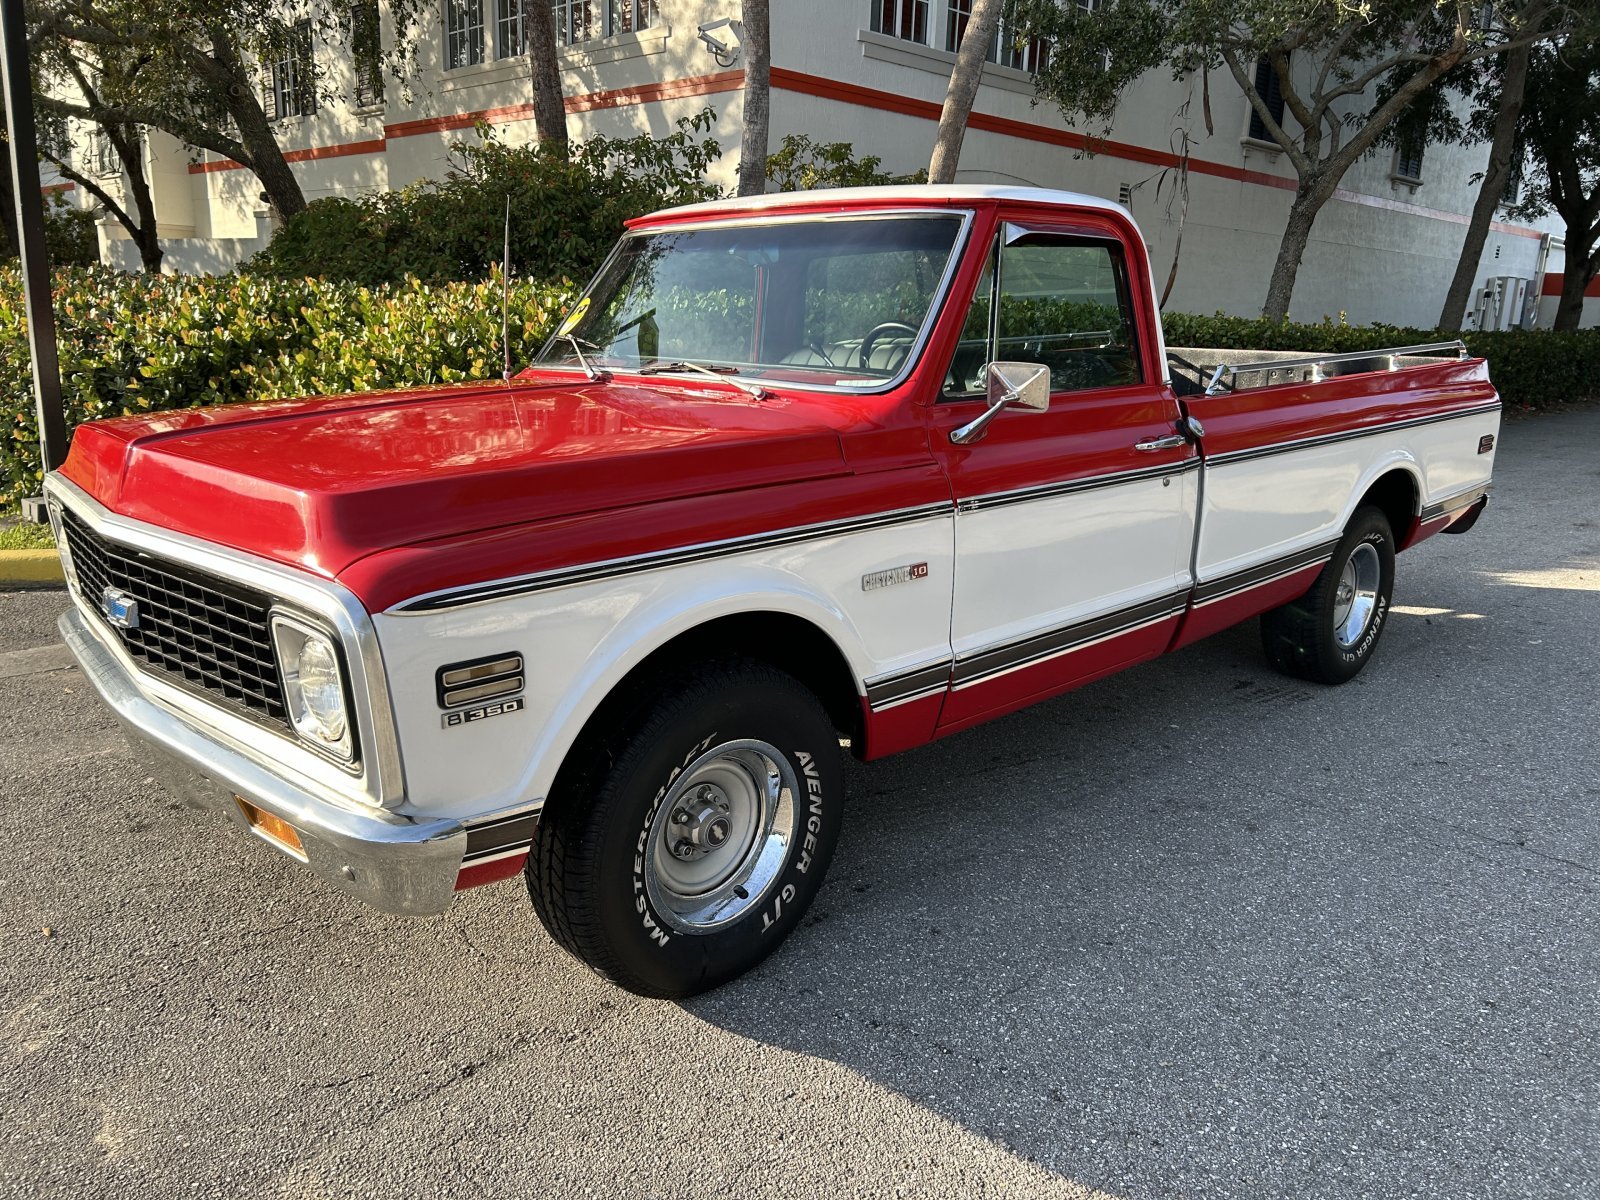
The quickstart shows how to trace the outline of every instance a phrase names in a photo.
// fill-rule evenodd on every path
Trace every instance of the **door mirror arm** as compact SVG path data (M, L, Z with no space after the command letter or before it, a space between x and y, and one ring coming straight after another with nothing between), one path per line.
M987 369L987 397L990 405L983 413L950 433L950 441L957 445L969 445L981 439L988 426L999 413L1009 407L1034 412L1043 412L1049 409L1049 370L1043 364L1023 362L992 362Z

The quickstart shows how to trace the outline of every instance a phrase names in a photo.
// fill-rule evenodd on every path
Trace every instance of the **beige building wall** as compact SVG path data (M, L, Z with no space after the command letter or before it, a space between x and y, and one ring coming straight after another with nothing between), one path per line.
M989 65L962 152L958 181L1032 183L1125 200L1146 232L1160 288L1178 258L1168 309L1252 315L1260 310L1293 195L1294 173L1277 149L1248 140L1248 103L1229 79L1210 79L1214 133L1205 133L1197 80L1154 71L1130 91L1110 130L1073 130L1048 103L1036 103L1031 77L1020 70ZM1428 146L1419 184L1394 178L1392 152L1382 150L1357 163L1318 219L1296 285L1291 317L1432 326L1453 272L1486 153L1485 147ZM879 155L888 170L906 174L927 164L954 55L943 50L943 0L930 0L930 46L918 45L871 31L873 0L817 0L773 6L772 148L789 132L853 144L858 153ZM512 145L534 138L526 57L496 57L492 0L485 0L487 61L447 70L442 18L435 12L417 47L417 71L408 86L386 78L383 102L361 109L345 98L280 123L281 137L308 198L358 195L440 177L450 169L452 145L476 139L479 119ZM724 149L712 179L731 192L740 158L743 60L718 55L698 34L702 26L739 15L736 1L661 0L653 27L569 46L562 53L571 137L670 134L676 120L711 106L718 115L712 134ZM273 220L250 173L190 152L179 176L163 147L161 214L173 270L218 270L266 243ZM1560 232L1557 221L1529 227L1502 219L1491 234L1480 269L1480 289L1515 280L1528 295L1537 295L1545 235ZM354 71L342 49L318 47L319 63L339 97L354 96ZM1178 155L1187 137L1187 207L1179 194ZM710 34L737 51L737 30L724 27Z

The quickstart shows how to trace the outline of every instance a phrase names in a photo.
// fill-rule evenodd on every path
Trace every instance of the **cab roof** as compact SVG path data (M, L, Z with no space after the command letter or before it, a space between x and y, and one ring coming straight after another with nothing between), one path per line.
M670 208L628 222L628 226L651 223L662 218L709 217L737 213L778 211L791 208L872 208L897 203L913 206L931 204L954 206L1001 201L1010 201L1090 208L1117 213L1131 220L1131 213L1123 206L1103 198L1080 193L1035 187L960 184L948 185L905 184L885 186L823 189L734 197Z

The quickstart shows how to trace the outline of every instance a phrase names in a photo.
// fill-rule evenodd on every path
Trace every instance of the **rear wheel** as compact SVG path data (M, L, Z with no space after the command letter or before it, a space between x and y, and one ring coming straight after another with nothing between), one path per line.
M547 803L527 866L532 901L545 927L562 946L613 982L643 996L683 997L715 987L757 964L793 929L818 890L837 839L842 812L842 781L836 732L817 699L795 679L762 663L736 662L711 666L675 680L644 700L609 739L591 747Z
M1354 677L1372 656L1387 620L1393 586L1395 558L1392 532L1383 511L1367 505L1356 511L1333 555L1309 590L1300 598L1261 616L1262 645L1269 660L1280 672L1327 684L1340 684Z

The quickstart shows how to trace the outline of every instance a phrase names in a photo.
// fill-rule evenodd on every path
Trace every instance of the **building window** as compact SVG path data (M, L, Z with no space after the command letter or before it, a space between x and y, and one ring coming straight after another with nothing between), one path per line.
M271 64L271 79L274 117L278 119L310 115L317 112L311 21L299 20L284 29L279 55Z
M102 128L96 127L90 130L87 137L83 159L83 165L87 174L103 177L120 174L121 165L110 137Z
M658 0L556 0L552 7L556 39L560 44L571 45L594 39L637 32L659 24Z
M874 0L871 27L874 31L893 37L926 45L929 39L929 0Z
M608 35L636 32L656 25L659 21L658 0L608 0Z
M1423 144L1420 139L1413 139L1397 147L1394 160L1393 173L1397 179L1408 182L1420 182L1422 178Z
M1261 97L1276 123L1282 128L1285 114L1285 102L1279 77L1267 58L1263 57L1257 61L1255 77L1255 91ZM1253 140L1273 142L1273 138L1252 102L1247 136ZM1290 57L1285 53L1286 69Z
M1513 207L1519 203L1523 185L1524 167L1523 155L1520 149L1514 150L1499 205Z
M455 69L480 64L485 61L485 30L483 0L444 0L446 44L446 69Z
M382 69L381 33L378 2L374 0L355 0L349 11L349 33L355 83L353 98L357 107L372 107L382 102L384 89Z
M520 56L527 53L528 41L526 20L527 0L496 0L495 17L495 34L496 56L502 59Z
M997 51L994 59L998 64L1037 75L1049 64L1050 42L1045 38L1025 36L1015 23L1002 17L997 38Z
M937 32L938 41L930 41L929 18L929 0L875 0L871 11L873 31L897 38L957 53L971 18L973 0L941 0L943 17ZM985 61L1033 73L1041 71L1048 61L1049 44L1045 39L1025 36L1018 22L1003 15L994 41L985 51ZM1080 6L1092 12L1095 0L1078 0Z

